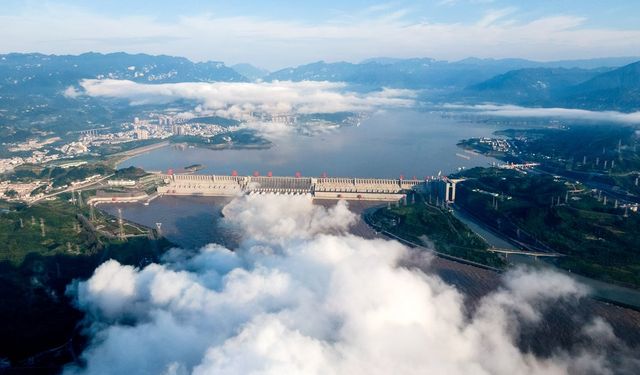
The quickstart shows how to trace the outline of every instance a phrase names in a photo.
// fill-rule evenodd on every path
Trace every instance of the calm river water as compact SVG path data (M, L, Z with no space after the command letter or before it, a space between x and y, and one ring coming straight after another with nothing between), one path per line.
M171 168L177 171L189 165L201 164L206 167L198 172L202 174L230 174L233 169L241 175L251 175L255 171L265 174L270 170L275 175L293 176L298 170L305 176L318 176L326 172L329 176L358 177L396 178L402 175L421 178L440 172L449 173L463 167L485 166L495 160L480 155L467 153L455 145L462 139L490 135L496 128L485 124L467 123L445 118L435 114L406 111L381 113L364 120L360 126L345 127L314 136L289 133L272 136L273 148L263 150L216 150L170 146L139 155L123 162L120 167L137 166L148 170L165 171Z

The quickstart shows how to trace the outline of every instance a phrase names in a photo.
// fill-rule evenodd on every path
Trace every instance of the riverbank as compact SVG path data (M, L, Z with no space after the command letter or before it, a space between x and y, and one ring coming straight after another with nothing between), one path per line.
M579 282L588 286L591 290L592 297L607 302L640 311L640 291L622 286L608 283L569 272L555 266L545 258L533 258L528 256L516 255L510 255L505 258L511 266L522 266L551 269L569 276ZM476 218L475 218L457 207L454 211L454 216L462 222L491 245L495 247L518 250L518 248L506 239L501 236Z
M160 142L149 145L136 148L107 156L106 159L106 163L114 168L117 168L117 166L127 160L136 156L168 146L172 143L167 140Z
M273 146L270 144L265 145L261 144L239 144L241 145L233 144L223 144L209 145L203 144L183 143L191 146L204 148L212 150L266 150L271 148Z
M185 144L190 146L206 148L214 150L237 149L268 149L274 144L254 130L248 129L239 129L231 132L218 134L212 137L202 137L190 135L179 135L171 138L171 143L176 144Z
M431 252L440 257L464 263L497 271L501 270L505 265L502 256L490 251L487 243L454 217L446 208L436 207L425 202L421 194L414 193L411 198L416 202L398 207L376 208L365 211L363 217L367 224L384 234L399 241L408 246Z

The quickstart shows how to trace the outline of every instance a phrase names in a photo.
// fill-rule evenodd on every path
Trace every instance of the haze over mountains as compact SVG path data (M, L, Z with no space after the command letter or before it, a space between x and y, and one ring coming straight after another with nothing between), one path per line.
M196 81L225 81L234 82L248 80L244 76L220 62L213 61L201 63L195 63L185 58L160 55L156 56L140 54L113 53L109 54L89 53L78 55L64 55L22 54L14 53L0 56L0 92L20 90L44 90L51 89L55 90L76 83L79 79L92 78L126 79L138 82L161 83Z
M338 62L334 63L318 62L269 72L249 64L240 64L230 67L221 62L193 62L185 58L160 55L113 53L109 54L89 53L73 56L69 55L15 54L0 55L0 100L6 105L17 100L24 101L24 93L29 97L48 96L47 100L51 105L51 97L60 97L68 87L76 85L83 79L114 79L153 84L161 83L196 82L311 81L345 82L354 90L370 91L385 88L411 89L429 93L428 100L432 102L499 103L533 106L577 108L595 110L615 110L627 112L640 110L640 63L636 57L609 58L547 62L541 62L519 59L482 59L472 58L451 62L425 58L401 59L380 57L368 59L360 63Z
M515 101L521 103L541 101L548 101L555 97L564 95L567 88L587 81L604 72L609 72L612 68L583 69L577 68L525 68L511 71L498 75L483 82L469 86L466 91L470 99L505 101Z
M474 101L480 100L534 106L553 106L594 110L614 110L626 112L640 110L640 61L616 69L606 68L589 69L539 68L515 70L495 77L484 82L468 87L465 91L464 99Z
M636 111L640 109L639 84L640 75L638 58L622 58L544 62L537 62L519 59L505 59L499 60L470 58L455 62L438 61L431 59L399 59L379 58L366 60L359 64L318 62L294 68L287 68L270 74L264 79L293 80L321 80L346 82L367 87L385 87L447 90L446 98L456 101L480 101L539 106L556 106L596 110Z
M260 68L248 63L242 63L236 64L231 66L231 68L240 74L248 79L252 80L256 80L261 79L269 75L270 73L268 70Z
M538 62L520 59L485 59L469 58L454 62L442 61L426 58L404 59L379 58L369 59L357 64L345 62L329 63L321 61L293 68L287 68L271 73L266 79L293 80L318 80L339 81L370 86L379 86L422 89L426 88L439 89L460 89L489 79L497 75L514 70L528 68L580 68L587 69L603 67L618 67L640 60L633 58L623 58L545 62Z
M572 97L567 99L569 104L572 104L577 107L588 107L599 109L639 110L640 106L640 61L603 74L598 75L587 81L578 85L574 88Z

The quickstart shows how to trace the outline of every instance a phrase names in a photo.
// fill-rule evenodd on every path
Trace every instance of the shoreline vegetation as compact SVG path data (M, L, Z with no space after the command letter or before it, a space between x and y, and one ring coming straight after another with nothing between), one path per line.
M87 343L79 328L82 316L65 292L72 281L89 277L98 266L108 259L115 259L121 263L139 267L158 261L164 252L175 245L148 228L124 220L121 233L117 218L84 205L70 203L70 194L65 193L58 199L40 202L32 206L4 202L0 202L4 213L0 217L0 320L13 322L0 326L0 351L13 368L43 368L55 373L64 364L74 361Z
M267 149L273 146L272 142L250 129L241 129L231 132L219 134L212 137L207 137L191 136L185 135L172 137L169 141L173 144L193 146L216 150L233 149Z
M527 250L561 254L565 255L548 261L561 269L601 281L634 289L640 289L640 254L636 244L636 237L640 229L640 219L637 213L629 213L615 202L607 202L599 194L579 184L549 175L532 173L524 174L515 171L493 168L477 168L461 173L459 177L468 179L457 187L456 204L497 234Z
M453 260L498 271L505 267L506 263L500 255L488 251L489 245L481 238L456 218L446 209L428 203L424 195L417 193L412 193L413 202L409 204L383 207L367 212L364 217L366 222L375 229L403 242L411 245L433 250L438 254Z
M176 146L188 147L190 146L218 150L236 149L240 150L245 149L252 149L257 150L264 149L268 149L273 146L272 142L250 131L239 130L228 134L224 134L210 138L205 138L194 136L175 136L168 139L158 140L153 143L110 154L104 156L102 162L110 167L114 168L128 160L142 154L173 145ZM197 165L185 167L185 170L194 171L201 169ZM228 135L231 138L223 138Z
M640 200L640 152L638 147L640 135L634 127L605 125L591 126L562 126L548 128L508 129L495 132L496 138L476 138L460 141L459 146L498 158L507 163L535 162L540 164L529 170L488 168L471 170L459 173L457 177L468 178L460 187L456 203L471 213L484 224L507 238L515 240L531 248L561 252L567 256L553 260L553 264L565 270L598 280L640 290L640 250L637 245L637 235L640 231L640 218L637 211Z
M260 144L241 145L233 144L220 144L212 145L196 143L186 142L181 142L179 143L175 143L176 145L193 146L215 150L225 150L232 149L241 150L245 149L249 150L252 149L256 150L267 149L271 148L271 144L260 145Z

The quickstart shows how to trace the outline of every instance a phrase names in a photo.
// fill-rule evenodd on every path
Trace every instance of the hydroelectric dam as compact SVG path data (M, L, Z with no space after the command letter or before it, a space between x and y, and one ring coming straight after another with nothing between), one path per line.
M455 182L444 177L421 180L417 179L376 179L372 178L304 177L298 175L294 177L276 176L240 176L181 174L167 174L162 176L163 184L157 188L158 195L197 196L237 196L245 194L308 195L316 199L336 199L386 201L397 201L405 197L407 192L413 189L427 189L436 187L437 191L442 189L446 197L442 199L452 201L455 197Z

